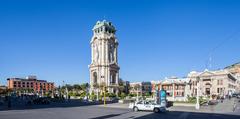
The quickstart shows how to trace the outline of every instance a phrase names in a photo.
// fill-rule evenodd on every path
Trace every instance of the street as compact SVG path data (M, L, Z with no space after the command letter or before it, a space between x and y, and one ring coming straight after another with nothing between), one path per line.
M64 104L56 106L51 105L47 105L39 107L22 109L4 110L0 111L0 115L1 119L103 119L107 118L112 119L129 119L133 118L140 119L154 119L158 118L169 119L200 119L204 118L219 119L236 119L240 118L239 111L240 113L239 104L234 111L235 112L230 111L231 106L227 106L230 107L228 110L226 105L232 104L230 103L235 101L233 100L227 100L223 103L220 103L214 107L208 106L210 107L204 107L197 111L192 107L172 107L168 109L169 111L165 113L158 113L148 112L144 111L134 112L126 107L126 105L119 104L117 103L109 104L105 107L102 105L86 105L88 104L76 105L73 104L77 104L76 102L71 104ZM222 110L221 112L216 109L221 108Z
M17 110L1 111L0 114L1 119L105 119L103 118L122 119L135 118L139 119L150 118L155 118L184 119L190 119L194 118L195 119L209 118L216 119L236 119L240 117L236 115L218 114L191 112L171 111L164 113L143 112L142 111L138 112L133 112L132 110L126 109L112 108L108 108L96 106L95 105L93 106L72 107L60 108L45 108L41 109L21 110Z

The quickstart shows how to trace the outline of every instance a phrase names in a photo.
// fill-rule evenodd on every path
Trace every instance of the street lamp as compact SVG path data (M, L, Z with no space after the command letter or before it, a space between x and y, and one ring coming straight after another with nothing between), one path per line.
M104 85L103 89L104 87L104 106L106 106L106 87Z
M197 85L197 95L195 108L198 110L200 109L199 98L199 90L200 84L199 86L200 77L198 76L196 77Z

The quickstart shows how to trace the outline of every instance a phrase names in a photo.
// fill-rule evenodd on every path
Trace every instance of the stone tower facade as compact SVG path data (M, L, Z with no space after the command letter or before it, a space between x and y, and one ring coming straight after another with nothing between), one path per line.
M101 92L103 85L110 93L118 93L119 77L119 69L120 69L118 65L118 42L116 36L115 37L116 30L112 23L105 20L101 21L98 21L92 30L93 30L93 36L90 43L91 45L91 64L89 65L90 77L90 84L91 86L90 91L93 92L100 89Z

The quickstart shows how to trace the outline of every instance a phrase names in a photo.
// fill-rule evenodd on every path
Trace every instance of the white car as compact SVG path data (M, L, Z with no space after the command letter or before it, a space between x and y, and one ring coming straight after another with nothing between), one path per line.
M145 111L154 111L156 113L160 112L164 112L166 111L166 107L164 106L159 105L161 104L157 104L153 102L149 101L137 101L139 102L131 103L130 102L129 108L133 109L133 111L140 111L138 110Z

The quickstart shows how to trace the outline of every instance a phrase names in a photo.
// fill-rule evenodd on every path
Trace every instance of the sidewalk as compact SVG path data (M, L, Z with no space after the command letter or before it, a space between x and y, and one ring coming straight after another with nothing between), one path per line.
M233 111L233 107L235 100L237 103L237 99L233 98L231 100L227 99L223 101L223 103L220 102L216 105L201 106L199 110L196 110L195 107L189 106L173 106L168 108L167 110L172 111L177 111L194 112L209 113L213 113L230 114L236 114ZM96 105L100 107L115 108L128 109L129 104L115 103L111 104L106 104L106 106L102 105ZM237 106L236 110L234 111L237 111L240 106ZM238 102L237 105L240 105Z
M234 103L236 99L234 98L230 99L231 100L227 99L226 99L222 102L224 103L219 103L213 108L213 112L216 113L231 113L235 110L233 110Z
M115 103L111 103L113 104L106 104L105 106L103 105L96 105L100 107L114 108L128 109L129 104Z

